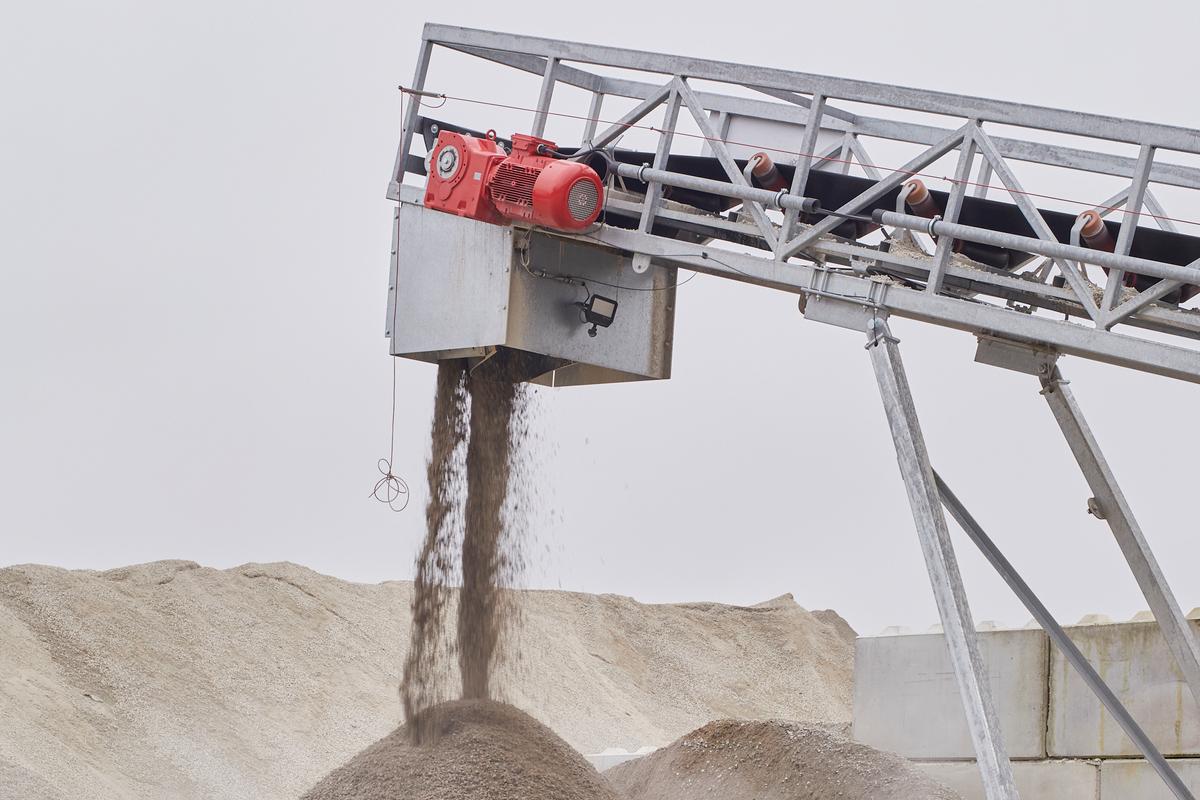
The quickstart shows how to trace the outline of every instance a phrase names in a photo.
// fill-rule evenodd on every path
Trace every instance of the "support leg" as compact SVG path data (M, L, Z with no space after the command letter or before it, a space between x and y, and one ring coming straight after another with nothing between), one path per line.
M941 500L946 509L1021 601L1025 607L1046 632L1050 639L1095 694L1178 800L1195 800L1193 795L1156 747L1029 586L952 491L935 471L934 475Z
M986 670L978 651L977 638L937 488L897 345L883 319L872 319L868 346L929 575L959 687L985 790L987 800L1018 800L1010 765L999 725Z
M1200 645L1170 588L1152 551L1067 384L1056 366L1049 365L1041 377L1042 391L1094 495L1094 513L1107 522L1147 601L1161 630L1171 653L1195 700L1200 704Z

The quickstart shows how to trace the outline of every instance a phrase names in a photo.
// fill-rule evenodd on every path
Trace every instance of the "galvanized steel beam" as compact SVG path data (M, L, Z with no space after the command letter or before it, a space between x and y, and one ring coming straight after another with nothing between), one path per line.
M819 94L814 97L809 110L809 116L800 141L800 154L793 175L790 193L797 196L804 196L809 173L812 166L813 154L820 131L822 119L825 111L825 97ZM777 260L785 261L784 248L779 245L791 241L798 214L795 209L790 209L786 212L779 241L772 246Z
M962 142L954 179L944 212L944 219L951 223L957 222L967 190L967 185L976 153L975 138L974 132L977 126L972 123ZM943 236L938 239L926 289L932 293L941 292L943 275L953 253L954 241L952 237Z
M660 131L659 141L653 164L654 169L663 171L669 156L681 106L681 96L674 81L672 81L667 102L663 125ZM638 233L649 234L653 227L654 218L662 195L662 183L651 182L648 186L638 227ZM638 273L643 273L649 268L650 260L649 256L643 253L635 253L632 262L632 269Z
M809 110L814 106L814 99L794 92L749 85L745 87ZM853 113L831 106L826 106L824 113L833 118L842 120L852 125L857 123L858 117Z
M1094 496L1098 516L1107 522L1162 632L1168 648L1195 700L1200 705L1200 645L1168 584L1159 564L1069 387L1056 366L1041 376L1042 392Z
M914 173L923 169L959 145L968 131L965 126L932 147L923 152L879 182L860 194L837 210L838 214L851 214L859 212L866 206L874 202L901 184ZM840 216L830 215L784 245L781 258L785 259L797 254L819 238L837 228L843 221Z
M673 80L660 87L609 127L601 134L593 139L584 140L584 149L605 148L622 135L632 126L636 124L670 97L673 90Z
M880 392L949 651L986 796L990 800L1017 800L1018 796L991 691L988 673L979 653L976 633L928 455L896 340L887 328L886 317L871 317L868 333L868 349Z
M1137 159L1103 153L994 136L992 140L1003 156L1014 160L1128 178L1133 178ZM840 111L827 114L832 119L827 127L882 139L932 145L950 133L949 129ZM766 90L760 86L750 86L755 90L788 101L787 105L716 93L697 92L705 107L711 110L798 124L804 124L803 104L792 101L803 96L788 90ZM622 78L603 76L561 64L558 76L560 82L614 96L644 99L657 88L656 84ZM545 57L440 41L439 45L499 63L533 74L542 75L545 69ZM1159 162L1152 167L1151 181L1167 185L1200 189L1200 169L1184 165Z
M1137 167L1132 183L1125 200L1125 211L1115 247L1114 253L1121 256L1126 256L1130 253L1139 220L1156 148L1144 145L1140 150ZM1124 284L1125 270L1117 268L1109 270L1101 305L1102 312L1107 313L1113 309Z
M909 289L899 285L888 285L881 307L894 315L916 319L977 334L983 333L1023 341L1039 341L1062 353L1183 380L1200 383L1200 352L1149 339L1142 339L1115 332L1098 330L1061 320L1021 313L1012 309ZM662 263L756 285L802 294L810 289L815 273L826 273L828 289L844 299L867 298L876 282L867 277L829 272L805 263L781 262L759 256L659 237L605 225L580 240L598 242L651 257ZM878 251L837 242L815 242L812 253L868 254ZM1031 290L1042 285L1028 281Z
M563 60L783 90L851 101L979 120L1102 139L1148 145L1200 154L1200 131L1185 128L975 97L778 69L612 47L429 23L424 28L424 38L432 41L559 58Z
M1057 241L1030 197L1024 190L1020 182L990 138L981 128L976 133L976 140L981 152L1003 184L1039 239L1048 242ZM1099 316L1099 307L1091 293L1090 286L1078 265L1064 258L1055 257L1054 261L1076 294L1077 300L1092 320L1097 320Z
M556 84L556 72L559 66L559 59L552 57L546 60L542 83L533 123L530 130L531 135L540 138L544 138L549 109L553 96Z
M389 199L398 200L400 188L405 176L407 159L419 114L419 101L410 97L401 124L402 126L396 159L387 193ZM411 88L419 91L423 89L428 72L433 44L424 39L419 50Z
M677 78L674 83L675 89L707 141L711 151L729 178L732 185L743 188L752 188L730 153L723 138L713 126L701 103L685 80ZM776 231L774 225L766 215L761 203L751 200L745 200L743 207L748 209L769 248L774 249L776 242Z

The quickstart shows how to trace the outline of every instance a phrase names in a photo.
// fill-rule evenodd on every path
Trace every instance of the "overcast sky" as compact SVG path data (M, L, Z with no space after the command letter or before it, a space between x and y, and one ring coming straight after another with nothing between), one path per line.
M1194 126L1196 3L1103 3L940 3L783 4L774 18L765 8L613 2L596 9L500 3L136 2L9 4L0 19L0 381L0 562L98 568L172 557L221 567L285 559L354 581L408 578L420 537L433 367L401 362L397 468L414 486L414 504L401 515L367 499L387 443L391 367L382 335L392 206L384 198L398 131L398 83L409 81L425 20L753 63ZM937 618L867 355L857 335L802 320L793 297L702 276L679 290L674 378L657 384L538 391L542 498L530 585L627 594L645 601L758 602L788 591L806 608L835 607L863 633L894 624L924 629ZM896 323L930 450L940 471L1064 622L1096 611L1125 619L1145 605L1105 525L1084 513L1088 491L1032 379L972 363L972 337L900 320ZM1194 513L1198 387L1070 358L1062 364L1185 608L1200 604L1200 544ZM436 55L429 89L473 88L477 96L536 98L536 83ZM975 617L1021 624L1029 617L956 530ZM1196 201L1172 196L1174 215L1200 220ZM1077 197L1090 186L1068 181L1047 187Z

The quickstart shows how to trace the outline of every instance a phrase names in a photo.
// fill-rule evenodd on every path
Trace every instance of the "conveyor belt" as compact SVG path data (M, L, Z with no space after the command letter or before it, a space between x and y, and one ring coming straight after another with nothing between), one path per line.
M1139 225L1130 255L1176 265L1187 265L1200 258L1200 237L1166 231ZM961 224L1030 237L1037 235L1017 205L1000 200L983 199L967 196L957 220ZM874 179L815 169L810 173L805 194L820 201L822 208L837 209L875 184ZM963 242L963 254L977 261L999 269L1013 270L1033 258L1028 253ZM666 167L670 171L728 182L728 177L715 157L670 155ZM741 204L738 200L715 194L672 188L667 196L672 200L712 212L724 212ZM1050 229L1060 242L1069 243L1076 216L1066 212L1038 209ZM438 130L447 129L482 137L482 133L443 121L421 118L420 126L427 148L432 148ZM872 230L866 224L847 221L834 230L835 235L850 239L858 239ZM617 149L614 154L619 162L634 164L651 163L654 157L653 153ZM864 215L877 208L895 209L900 189L896 188L862 210ZM1142 290L1157 282L1156 278L1137 275L1135 288ZM644 193L647 185L625 178L624 185L630 191ZM424 174L424 163L418 158L410 156L410 171ZM795 168L779 162L777 167L790 184ZM940 208L946 208L947 192L930 190ZM1112 237L1117 237L1121 225L1106 221ZM825 215L818 212L803 219L809 223L820 221ZM603 159L597 157L594 166L603 169ZM1163 300L1170 302L1178 298L1170 295ZM573 152L572 148L559 148L564 152ZM739 168L747 162L739 160Z

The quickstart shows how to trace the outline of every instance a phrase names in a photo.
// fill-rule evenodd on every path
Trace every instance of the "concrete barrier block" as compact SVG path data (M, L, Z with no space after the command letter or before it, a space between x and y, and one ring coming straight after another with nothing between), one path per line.
M1095 762L1077 761L1033 761L1013 763L1014 780L1021 800L1096 800L1099 796L1099 767ZM959 794L963 800L987 800L976 762L963 762L923 762L916 765L933 778Z
M1176 668L1157 625L1153 623L1118 624L1067 628L1067 633L1161 751L1167 755L1200 755L1200 714L1190 692ZM1051 656L1048 752L1051 757L1112 757L1141 755L1062 655L1055 650ZM1193 628L1200 636L1200 623L1193 623Z
M1105 760L1100 768L1100 800L1175 800L1175 796L1166 786L1151 766L1142 760ZM1178 773L1193 794L1200 794L1200 759L1171 759L1169 763Z
M917 759L944 760L974 758L957 684L944 638L940 634L859 638L856 644L854 699L854 738L867 745ZM981 654L986 665L1010 756L1014 758L1037 758L1045 756L1048 639L1042 631L1006 630L979 634Z

